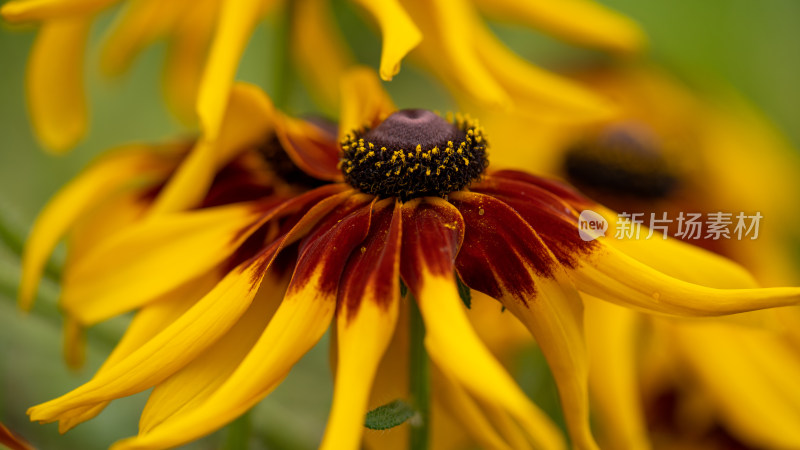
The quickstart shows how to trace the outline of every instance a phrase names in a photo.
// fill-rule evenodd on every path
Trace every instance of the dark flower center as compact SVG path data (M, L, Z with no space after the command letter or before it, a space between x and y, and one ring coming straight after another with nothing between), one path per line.
M584 139L568 149L565 155L564 168L570 182L583 189L598 190L613 194L621 194L648 199L655 199L667 197L679 187L679 179L665 157L656 137L637 124L627 123L609 128L594 136Z
M383 197L397 196L403 200L424 196L444 196L448 193L462 189L478 179L488 166L486 142L482 130L475 120L459 115L445 119L430 111L418 109L396 111L375 128L352 131L342 142L342 157L340 166L347 182L361 191Z
M275 134L268 138L258 147L258 151L275 176L290 185L303 188L312 188L320 186L327 182L317 179L307 174L295 164L286 151L277 135ZM313 116L303 119L329 135L333 141L337 133L337 128L336 124L320 117Z

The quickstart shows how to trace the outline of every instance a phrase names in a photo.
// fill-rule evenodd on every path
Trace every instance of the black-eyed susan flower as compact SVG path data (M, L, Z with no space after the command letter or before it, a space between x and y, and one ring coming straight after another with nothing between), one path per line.
M605 210L559 182L516 171L488 171L487 142L483 129L472 119L461 116L445 119L427 110L403 110L384 115L389 108L363 84L357 86L340 124L347 128L339 150L297 145L299 168L314 167L314 175L332 182L281 202L272 197L228 205L158 215L111 238L77 262L63 293L81 299L82 307L74 313L90 322L105 314L140 308L115 353L91 381L63 396L30 409L32 421L74 423L90 418L110 400L153 388L136 437L119 442L114 448L163 448L188 442L223 426L267 396L335 320L336 372L333 403L322 448L358 448L363 432L363 422L376 372L396 333L401 312L412 300L401 297L400 279L414 297L425 326L425 347L439 378L488 446L514 447L515 438L540 448L564 448L561 434L524 394L482 343L471 326L459 293L458 281L499 301L534 335L555 376L573 444L580 448L596 448L589 424L588 369L584 337L582 292L633 309L678 316L721 315L800 302L799 288L715 289L672 278L637 259L640 248L611 246L605 239L583 240L578 231L578 214L585 209ZM732 278L748 276L724 260L669 241L653 260L676 265L697 261Z
M23 309L30 309L48 256L63 237L68 241L68 262L63 273L63 283L68 286L81 261L104 243L133 224L144 222L165 212L163 205L175 204L194 209L201 209L259 199L285 199L323 182L305 173L319 174L316 168L300 156L296 149L303 146L303 154L315 155L324 147L337 148L336 128L322 120L291 118L274 109L266 95L259 89L247 84L236 84L233 89L221 128L218 151L212 161L198 161L191 154L192 140L185 139L163 144L129 144L113 150L102 156L56 195L45 208L34 225L24 253L23 278L20 285L19 302ZM70 296L71 289L66 288L59 302L65 314L65 356L71 366L81 365L83 356L82 339L84 327L119 313L117 311L98 312L98 316L90 318L82 313L91 309L82 303L81 294ZM195 177L189 188L181 184L187 170ZM198 162L210 164L198 169Z
M666 213L672 220L685 213L705 215L717 211L756 213L771 218L763 223L758 239L706 239L702 236L675 235L679 230L674 220L668 228L669 239L682 239L732 259L753 272L761 285L794 283L797 269L788 242L796 238L797 212L776 199L774 192L797 192L796 173L798 162L780 134L756 111L730 92L698 93L652 68L596 68L575 74L577 79L615 100L621 117L590 129L547 127L549 134L539 142L539 154L548 156L529 163L529 168L561 174L599 202L617 210L641 214L645 223ZM745 445L757 448L793 448L799 446L800 399L791 380L797 372L798 308L787 308L737 321L685 321L647 316L585 296L588 343L591 357L590 385L605 446L612 448L638 448L698 445ZM632 244L613 239L611 244L648 250L634 253L639 260L683 281L724 288L755 287L759 283L743 274L735 275L735 268L723 271L714 263L674 264L687 258L669 256L658 232L651 239ZM611 229L616 218L610 212ZM720 372L736 375L720 377Z
M309 84L315 97L330 109L338 107L339 79L355 62L336 25L329 3L322 0L295 0L291 1L247 0L224 2L217 0L187 1L57 1L15 0L4 4L0 13L10 23L39 23L40 29L29 60L27 90L30 113L37 136L45 147L61 153L79 142L87 127L88 107L85 99L83 70L88 34L97 14L120 3L121 10L102 49L101 66L106 75L119 75L145 47L160 39L168 43L164 82L165 92L172 109L188 123L198 122L207 145L216 141L228 95L235 78L237 66L254 29L265 16L279 10L284 11L286 36L276 37L277 53L290 56L276 70L287 70L292 61ZM387 81L400 71L400 63L410 51L420 45L419 55L447 84L485 104L513 106L524 112L540 110L542 105L576 115L594 117L608 112L605 103L590 93L517 57L492 35L477 15L476 7L467 1L420 2L392 0L371 1L353 0L376 21L382 37L380 75ZM553 8L545 2L479 2L485 11L522 20L527 25L541 28L572 41L624 53L638 50L644 38L635 23L588 0L571 0ZM470 30L467 34L452 33L453 25Z

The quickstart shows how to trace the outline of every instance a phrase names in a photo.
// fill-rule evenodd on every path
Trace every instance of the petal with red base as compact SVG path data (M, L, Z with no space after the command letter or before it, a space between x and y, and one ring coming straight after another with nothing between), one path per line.
M116 450L172 447L182 444L209 433L224 425L249 409L274 389L287 374L291 368L322 336L334 314L339 281L348 258L354 249L365 239L370 225L372 196L355 195L347 203L327 216L300 244L300 255L285 298L255 345L230 377L206 401L194 408L177 414L145 434L118 442L112 447Z
M276 113L276 127L275 131L283 148L295 164L307 174L319 179L329 181L340 181L343 177L338 167L339 157L339 147L336 135L315 124L308 121L293 118Z
M454 261L462 240L468 239L464 234L465 225L459 211L445 200L429 197L410 201L403 205L403 245L401 261L401 275L416 299L426 327L425 345L430 357L445 374L458 382L475 397L506 410L521 423L531 439L543 448L564 448L564 442L555 425L530 401L480 340L470 324L456 286Z
M571 437L579 448L596 448L589 421L588 384L588 362L583 333L583 309L579 294L556 258L529 224L512 208L496 198L476 193L459 192L451 194L450 200L463 216L466 228L465 239L457 260L458 271L466 285L498 299L527 326L541 348L555 377Z
M363 424L373 380L381 360L392 338L398 318L399 296L399 271L402 217L400 203L391 198L375 204L370 231L360 250L353 253L344 271L339 292L337 318L337 362L333 404L321 449L359 449L364 428Z

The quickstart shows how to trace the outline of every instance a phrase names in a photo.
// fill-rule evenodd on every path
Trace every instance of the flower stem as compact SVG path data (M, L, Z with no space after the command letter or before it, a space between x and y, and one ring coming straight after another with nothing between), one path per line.
M272 100L276 107L284 111L287 109L292 85L292 69L290 57L291 33L293 18L293 7L292 2L286 2L282 7L281 13L276 21L273 50L274 54L272 72Z
M249 439L252 429L250 421L251 412L248 411L233 422L227 427L227 434L225 443L223 448L226 450L245 450L249 448Z
M430 377L427 354L424 346L425 328L424 323L414 297L409 292L408 296L410 313L409 324L410 331L409 342L409 382L412 404L418 415L410 421L410 433L409 448L413 450L424 450L429 448L430 402Z

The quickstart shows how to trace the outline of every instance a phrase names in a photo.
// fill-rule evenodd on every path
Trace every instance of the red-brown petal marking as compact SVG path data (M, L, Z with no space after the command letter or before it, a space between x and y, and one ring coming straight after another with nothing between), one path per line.
M454 259L461 241L466 245L468 237L464 235L464 220L458 210L443 199L427 197L405 203L403 207L403 244L401 266L402 277L416 298L426 327L425 346L430 357L443 372L460 384L473 395L490 405L509 413L520 423L536 447L552 449L563 448L563 441L557 428L525 395L510 376L488 350L470 325L464 306L458 296L454 271Z
M578 213L571 204L549 191L532 184L491 175L482 182L471 187L472 191L486 194L499 199L511 207L534 229L561 264L571 267L576 267L580 256L589 253L597 247L595 241L584 241L580 236L578 230Z
M400 258L402 217L401 204L394 199L384 199L374 207L369 234L358 252L352 254L344 272L339 293L339 311L350 317L356 314L362 301L366 299L375 302L384 309L396 301L399 295Z
M344 266L351 253L366 237L369 229L371 217L371 204L376 198L363 194L356 194L319 222L311 232L300 243L298 263L287 291L287 296L298 290L305 288L312 279L321 295L333 295L335 299Z
M457 210L444 200L432 197L425 197L404 203L402 208L403 232L403 237L401 263L401 273L404 280L409 287L420 285L424 270L435 276L453 276L453 262L464 237L464 225L463 220Z
M460 277L471 288L482 291L499 300L527 326L541 348L556 379L568 427L576 448L597 448L591 433L589 421L587 356L583 334L581 298L563 268L534 230L509 206L497 199L483 194L460 192L451 194L450 201L459 209L466 226L465 239L456 261Z
M517 298L524 302L534 297L536 292L534 276L549 278L553 276L555 262L550 252L533 230L511 207L492 197L475 193L460 192L451 194L450 201L460 212L466 225L465 239L457 258L458 271L465 283L469 286L498 299L506 292L513 292Z
M337 136L312 123L303 120L286 117L280 118L276 116L276 134L286 152L298 167L313 177L329 181L339 181L343 179L342 174L338 167L339 159L339 146Z
M7 427L0 423L0 445L5 446L12 450L31 450L34 448L30 444L20 437L10 431Z
M564 183L551 179L536 176L525 172L513 170L502 170L491 173L493 176L522 182L536 186L552 193L558 197L569 203L579 211L591 207L594 203L576 190Z
M374 204L369 234L359 250L353 252L345 268L339 291L337 320L336 359L336 372L333 403L321 450L359 448L364 429L363 422L375 374L394 333L399 311L399 269L402 216L400 203L392 197Z

